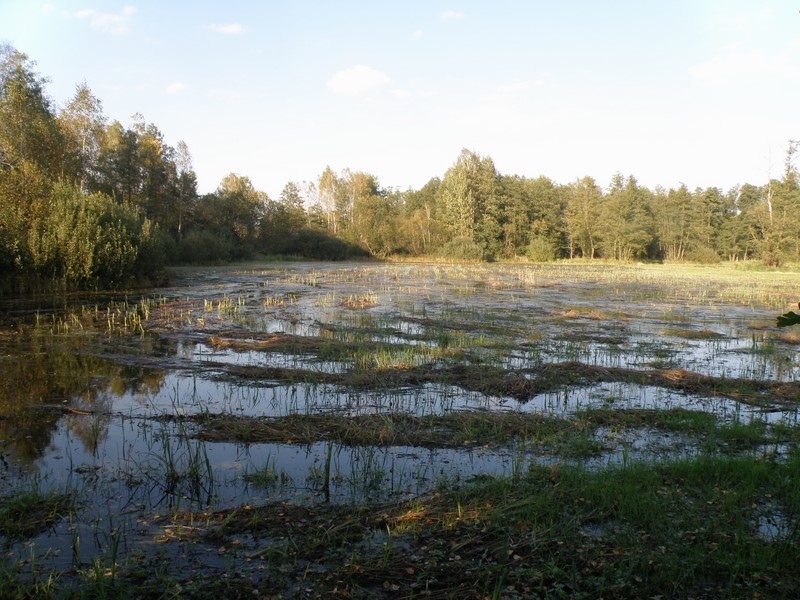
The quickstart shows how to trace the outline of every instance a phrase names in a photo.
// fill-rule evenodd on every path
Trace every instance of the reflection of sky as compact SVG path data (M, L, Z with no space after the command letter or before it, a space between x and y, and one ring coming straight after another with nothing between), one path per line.
M162 293L179 299L185 321L144 336L111 336L83 331L71 336L30 338L12 332L0 337L0 367L15 380L4 384L5 402L0 408L0 450L9 466L0 466L0 493L32 473L43 488L59 490L74 485L84 506L83 523L122 519L130 532L152 533L150 526L136 524L150 512L284 500L315 503L325 497L322 475L329 445L239 444L202 442L188 438L190 424L150 418L219 413L258 417L324 413L354 415L399 412L416 415L442 414L454 410L516 410L564 417L585 408L683 408L714 413L723 419L783 421L796 425L795 411L762 413L728 399L699 397L659 388L620 383L567 388L537 396L522 404L509 398L489 397L444 384L352 391L334 385L234 380L225 374L230 366L273 367L342 374L351 366L343 360L319 361L314 356L252 350L217 349L205 343L208 334L258 340L258 334L323 335L345 340L356 331L365 339L418 349L435 347L440 338L463 344L473 357L519 372L546 362L577 361L600 366L650 369L657 363L718 377L793 380L799 375L793 346L755 342L747 323L772 319L772 311L743 308L721 312L712 305L687 307L685 300L651 302L657 289L643 287L629 292L630 304L603 286L554 280L540 286L520 269L425 266L294 265L260 271L200 270L190 282ZM332 445L328 496L335 502L404 498L430 490L443 481L463 481L481 473L510 474L528 462L558 460L544 450L490 449L348 448ZM649 440L686 449L686 439L641 431L640 438L624 440L628 458L631 449L653 454ZM356 312L342 307L342 299L370 292L379 299L376 308ZM725 336L714 340L686 339L664 332L705 328ZM245 482L242 475L267 468L277 483L263 488ZM216 307L224 296L244 301L238 310L223 315ZM622 461L621 442L592 464ZM65 544L64 557L70 555L63 523L60 541L44 535L42 544ZM90 535L83 535L86 555L96 552ZM175 474L173 487L168 486L170 470ZM596 309L602 318L584 316ZM206 329L193 329L201 319Z

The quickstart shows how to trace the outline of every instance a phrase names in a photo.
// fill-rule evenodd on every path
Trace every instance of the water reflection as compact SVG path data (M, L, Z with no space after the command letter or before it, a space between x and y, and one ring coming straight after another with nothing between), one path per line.
M678 367L713 376L793 380L799 375L793 346L749 334L748 323L771 315L770 309L712 310L705 305L689 307L687 298L648 280L645 285L598 285L596 280L572 279L561 269L548 275L515 266L379 265L294 265L261 269L198 269L187 272L174 288L162 290L143 332L108 331L78 322L66 333L37 326L36 314L56 318L104 299L82 295L0 304L0 493L31 476L41 487L74 493L80 515L29 545L62 550L50 555L68 569L73 552L87 561L101 554L110 536L123 541L125 551L152 537L156 513L288 500L296 502L374 502L414 496L443 485L456 485L485 474L519 475L532 463L565 460L547 448L511 444L503 448L346 447L328 441L311 444L243 444L198 441L183 416L222 413L256 417L330 413L353 415L396 413L435 415L453 411L518 410L565 417L586 408L656 409L687 408L738 421L761 420L797 426L798 412L777 410L766 414L719 397L706 398L650 386L623 383L567 384L524 401L467 391L445 382L394 385L376 380L370 388L350 389L320 381L353 368L353 358L347 353L242 351L208 344L209 335L244 340L272 332L324 338L334 349L338 343L388 343L408 350L408 366L425 350L441 350L430 359L432 367L458 360L524 372L544 363L574 361L610 368L657 369ZM596 463L619 462L639 451L644 460L668 459L698 450L688 438L642 428L625 435L600 429L594 434L608 451L593 459ZM238 379L231 375L235 367L294 370L298 379ZM362 311L343 308L342 300L369 294L378 304ZM692 325L720 335L693 336ZM395 365L392 351L381 358Z
M87 450L94 452L101 441L105 439L117 397L131 393L156 393L162 388L165 372L160 369L150 369L123 364L112 358L105 358L88 352L87 343L93 341L85 336L56 336L34 329L22 329L0 341L0 450L7 460L25 466L41 457L48 447L59 423L63 418L72 433L85 444Z

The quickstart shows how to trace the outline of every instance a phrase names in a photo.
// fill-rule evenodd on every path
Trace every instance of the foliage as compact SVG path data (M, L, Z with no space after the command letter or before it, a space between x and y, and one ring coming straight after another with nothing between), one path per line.
M536 262L548 262L556 259L556 250L551 242L546 238L540 235L536 235L531 237L530 241L528 245L526 255L529 260Z
M0 45L0 276L36 280L57 279L60 285L118 285L126 279L156 272L165 261L216 262L249 258L256 253L339 259L352 256L435 255L467 260L575 258L709 263L757 259L772 269L800 259L800 179L795 164L799 143L789 142L783 175L758 185L745 184L725 192L718 188L645 188L632 176L614 175L606 188L588 176L560 185L543 176L534 179L500 173L491 158L464 148L442 178L434 177L418 190L401 191L382 188L376 176L362 171L327 167L313 182L288 182L276 201L257 189L247 176L232 173L223 178L215 192L199 197L189 149L183 141L169 146L159 128L137 113L128 125L104 117L101 103L85 82L76 85L74 94L58 111L46 94L47 80L36 72L36 63L9 45ZM107 228L102 243L92 227ZM118 213L103 197L122 207ZM75 194L85 195L83 209ZM78 235L67 236L70 225Z
M187 263L210 264L230 261L233 255L234 242L231 237L204 229L193 229L183 237L178 248L178 254L181 261Z
M794 312L794 311L790 311L786 313L777 317L777 327L784 327L796 325L800 324L800 314Z
M440 255L447 258L459 260L482 260L484 256L482 249L473 240L465 236L454 238L442 247L440 251Z
M328 260L344 260L350 258L362 257L366 256L366 252L362 249L321 231L306 229L293 236L290 244L294 254L306 258Z

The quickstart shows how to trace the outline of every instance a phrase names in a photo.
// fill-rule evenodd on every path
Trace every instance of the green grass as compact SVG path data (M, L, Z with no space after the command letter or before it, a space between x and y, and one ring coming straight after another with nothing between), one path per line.
M51 527L66 515L70 507L70 497L64 494L50 493L45 493L33 490L23 492L0 498L0 537L8 541L20 540L32 537L45 531Z
M210 515L204 539L217 548L247 533L265 541L260 548L246 554L267 564L265 587L278 594L300 580L309 597L328 597L335 593L354 598L474 598L486 594L512 598L564 597L575 598L711 598L792 597L800 582L796 567L800 554L797 520L800 515L800 458L795 454L783 463L746 458L704 456L663 465L636 464L593 471L575 467L535 467L519 479L482 477L472 485L374 509L321 505L314 507L281 504L224 511ZM785 523L778 534L762 531L765 517ZM308 563L320 566L309 571Z

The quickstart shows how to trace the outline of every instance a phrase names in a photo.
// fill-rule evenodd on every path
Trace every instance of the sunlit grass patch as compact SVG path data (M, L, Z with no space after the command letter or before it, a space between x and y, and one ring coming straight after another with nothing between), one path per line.
M773 339L786 344L796 345L800 345L800 330L797 328L783 328L778 332L774 332L771 334Z
M373 307L378 305L379 301L378 295L373 290L359 294L352 294L342 300L341 305L346 308L353 309L364 309Z
M749 458L697 458L657 466L640 464L590 471L575 467L534 467L521 479L483 477L468 486L376 507L318 505L309 507L283 503L241 507L193 517L208 524L203 538L216 547L231 548L236 539L251 535L257 542L236 555L240 558L265 561L271 568L269 586L276 592L302 578L304 589L313 596L330 594L335 582L337 593L355 597L473 597L474 593L499 597L664 597L791 597L800 584L796 568L800 530L789 525L800 515L800 493L794 483L800 474L800 461L795 457L782 465ZM309 571L307 564L322 566Z
M620 319L620 315L617 313L600 309L595 307L575 307L561 311L554 316L563 319L585 319L597 321L602 320L616 320Z
M579 411L575 417L585 421L593 426L600 426L616 428L631 428L650 427L664 430L691 433L706 433L714 429L717 423L717 417L710 413L679 408L668 410L646 409L626 409L622 410L602 408L603 409L590 409Z
M718 332L705 328L701 329L681 328L667 328L663 331L663 335L673 337L690 340L712 340L725 339L727 336Z

